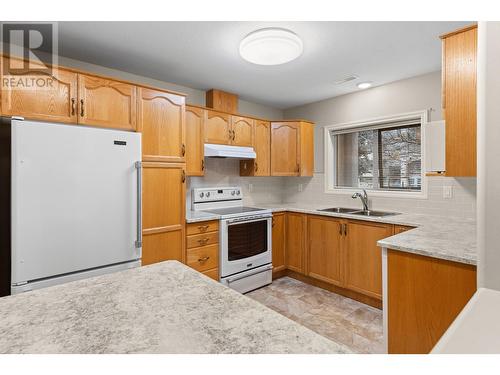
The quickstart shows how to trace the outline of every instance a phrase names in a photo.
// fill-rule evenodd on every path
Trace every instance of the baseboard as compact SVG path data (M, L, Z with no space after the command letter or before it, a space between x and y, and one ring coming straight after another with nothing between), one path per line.
M355 300L379 309L382 309L382 301L378 299L371 297L365 295L357 292L333 285L310 277L291 270L285 269L273 273L273 280L283 277L287 276L303 282L332 292Z

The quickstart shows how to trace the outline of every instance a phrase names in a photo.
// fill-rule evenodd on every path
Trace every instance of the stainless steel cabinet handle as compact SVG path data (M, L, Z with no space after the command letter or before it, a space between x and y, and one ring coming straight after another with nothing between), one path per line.
M137 171L137 239L135 243L135 248L141 248L143 240L142 235L142 164L139 160L135 163L135 167Z

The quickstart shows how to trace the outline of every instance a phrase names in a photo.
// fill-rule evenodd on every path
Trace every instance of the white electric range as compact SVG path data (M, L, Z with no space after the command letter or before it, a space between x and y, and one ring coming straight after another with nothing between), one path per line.
M243 206L243 195L240 187L217 187L213 188L196 188L192 190L192 210L199 211L220 215L219 237L219 262L220 282L240 292L245 293L271 283L272 279L272 212L268 209Z

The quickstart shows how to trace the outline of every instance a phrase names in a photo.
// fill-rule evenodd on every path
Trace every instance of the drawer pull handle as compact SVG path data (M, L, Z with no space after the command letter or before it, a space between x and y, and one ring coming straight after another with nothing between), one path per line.
M71 115L75 115L76 110L75 103L76 102L75 98L72 98L71 101Z
M205 225L203 226L198 226L198 228L201 232L205 232L209 227L209 225Z
M197 241L201 244L206 244L209 240L209 238L203 238L205 239L200 239Z
M208 260L209 258L210 260L210 256L206 256L201 258L200 259L199 257L198 262L204 262Z

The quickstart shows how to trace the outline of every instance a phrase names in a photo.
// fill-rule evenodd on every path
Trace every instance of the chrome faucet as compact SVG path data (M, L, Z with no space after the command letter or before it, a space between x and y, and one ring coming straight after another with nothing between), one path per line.
M352 196L353 199L360 198L363 204L363 211L369 211L368 204L368 197L367 193L365 189L362 189L363 193L364 194L362 194L358 192L354 193Z

